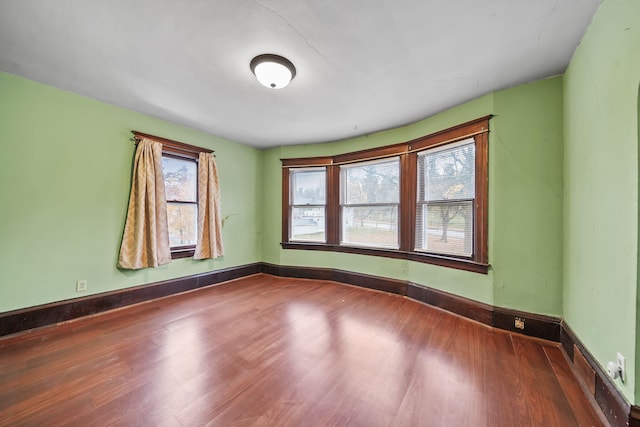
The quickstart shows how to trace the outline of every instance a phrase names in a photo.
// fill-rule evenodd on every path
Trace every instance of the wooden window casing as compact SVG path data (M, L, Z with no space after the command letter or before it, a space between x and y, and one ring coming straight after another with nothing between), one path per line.
M289 225L289 240L299 242L307 242L326 243L326 171L326 167L308 167L291 169L289 187L289 197L288 218L290 218ZM306 180L308 185L309 177L313 178L313 175L320 175L317 180L311 180L317 183L323 183L318 187L306 186L302 184ZM297 176L301 178L297 186L295 176ZM302 233L295 233L296 228L301 229ZM298 219L294 212L301 213ZM301 194L295 194L299 189ZM302 179L303 176L307 176L307 179ZM322 230L321 234L318 230Z
M333 156L321 157L282 159L282 248L289 249L332 251L410 260L486 274L489 268L488 259L488 136L490 115L454 127L407 142ZM475 147L475 194L473 200L473 235L472 252L470 256L447 255L416 249L416 211L418 204L417 190L418 168L418 155L431 149L457 143L466 139L473 139ZM400 162L400 198L398 218L399 248L395 249L379 247L345 245L341 243L340 166L399 156ZM290 241L290 168L326 166L326 242L319 243L294 241Z

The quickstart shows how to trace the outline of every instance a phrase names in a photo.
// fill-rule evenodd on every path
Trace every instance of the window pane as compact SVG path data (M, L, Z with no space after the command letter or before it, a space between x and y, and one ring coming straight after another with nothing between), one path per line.
M475 144L472 142L452 148L431 152L422 153L419 158L419 176L425 177L419 180L419 200L433 201L440 200L470 199L475 197Z
M379 161L369 162L352 165L341 166L342 204L363 204L386 203L399 203L399 157Z
M291 235L290 240L325 242L325 211L324 207L292 207Z
M164 177L166 197L168 201L182 201L197 202L197 163L193 160L186 160L163 156L163 165L162 163Z
M291 169L291 193L292 205L307 205L305 204L316 205L325 204L326 170L323 166L322 168Z
M460 256L471 256L473 252L473 202L454 202L450 203L425 204L417 211L416 250Z
M167 215L169 232L170 246L172 247L176 246L195 245L196 243L197 215L197 204L191 204L173 203L167 202Z
M398 208L396 204L391 206L344 207L342 211L342 243L347 244L399 248L398 237L398 218L397 216Z

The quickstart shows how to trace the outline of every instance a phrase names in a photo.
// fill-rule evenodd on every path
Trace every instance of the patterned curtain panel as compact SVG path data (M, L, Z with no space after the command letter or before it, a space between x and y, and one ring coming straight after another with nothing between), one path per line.
M224 254L221 230L222 230L221 219L220 196L220 189L215 158L212 153L199 153L198 178L198 233L194 259L216 258Z
M162 144L148 139L144 139L138 143L135 155L133 177L125 228L119 258L118 267L125 269L137 269L149 267L156 267L170 262L171 258L167 220L166 202L162 164Z

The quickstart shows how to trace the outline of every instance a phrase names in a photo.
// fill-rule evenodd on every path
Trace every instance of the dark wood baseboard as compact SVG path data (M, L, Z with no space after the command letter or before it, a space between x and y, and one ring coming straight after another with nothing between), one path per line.
M261 272L261 263L252 264L224 269L202 274L184 277L110 292L103 293L6 312L0 314L0 337L48 325L54 324L97 313L183 292Z
M569 358L574 364L578 373L585 385L585 389L592 393L595 400L610 423L612 427L640 427L640 408L629 404L618 390L608 375L599 364L566 322L561 322L560 341L562 346ZM590 369L580 368L586 362Z
M310 267L284 266L265 263L256 263L185 277L99 294L11 311L0 314L0 336L7 335L68 320L199 288L261 272L282 277L291 277L333 281L391 293L407 297L477 321L487 325L540 338L559 341L559 328L560 320L554 317L516 311L493 306L452 294L405 281L334 269ZM525 320L525 329L521 330L514 327L515 316Z
M289 266L285 266L263 263L262 268L263 273L284 277L290 277L333 281L392 293L408 297L482 323L491 326L530 336L559 342L561 318L556 317L524 312L493 306L453 294L409 282L347 271L325 268ZM514 326L516 317L524 321L525 329L519 329Z
M383 291L404 296L407 296L407 282L398 280L334 269L305 267L282 266L266 263L262 263L262 270L263 273L284 277L290 277L323 280L329 280L341 283L353 285L371 289Z
M0 337L105 311L212 285L258 273L263 273L278 276L332 281L396 294L434 306L493 327L560 343L571 361L575 364L577 359L575 352L579 351L582 363L586 362L594 373L594 398L613 427L640 427L640 407L629 405L584 345L566 323L556 317L496 307L453 294L405 281L334 269L310 267L284 266L265 263L256 263L190 276L85 297L0 313ZM515 328L516 318L524 323L524 329Z
M632 405L630 410L629 421L629 427L640 427L640 406L634 405Z
M497 328L538 338L559 342L561 318L519 311L500 307L496 307L456 295L415 284L409 283L407 296L411 298L479 322ZM524 330L516 327L516 318L523 322Z
M407 297L427 304L477 321L486 325L493 326L492 318L494 309L492 306L442 291L426 287L413 283L409 283Z
M519 311L500 307L494 307L493 316L493 326L497 328L523 334L528 336L545 339L556 342L560 342L560 334L562 319L558 317ZM523 322L524 329L520 329L516 327L516 318Z
M330 269L313 267L301 267L283 266L266 263L262 263L262 272L266 274L282 277L300 278L322 280L332 280L332 270Z

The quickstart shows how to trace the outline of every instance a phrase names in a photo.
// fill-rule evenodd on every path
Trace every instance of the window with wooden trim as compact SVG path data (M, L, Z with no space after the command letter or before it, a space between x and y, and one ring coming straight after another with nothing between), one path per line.
M197 185L198 165L195 159L179 157L163 152L162 164L167 204L167 218L170 246L172 250L180 250L195 249L197 237L197 221L198 199Z
M474 227L473 222L475 198L475 142L472 137L458 142L419 152L417 158L418 177L417 181L416 238L415 251L467 257L473 256Z
M326 242L326 167L292 168L290 175L290 203L289 214L291 227L289 235L291 241Z
M340 199L341 215L341 235L340 244L347 245L399 249L399 234L398 220L400 196L400 162L398 156L386 159L352 163L340 166L340 177L341 195Z
M194 255L197 240L198 214L198 158L200 152L211 153L211 150L168 139L133 131L136 138L148 138L162 143L162 165L167 207L167 221L172 259L190 257Z
M488 271L487 233L488 229L488 144L489 116L408 142L329 157L283 159L283 190L282 247L287 249L324 250L372 255L406 259L483 273ZM314 176L314 185L308 184ZM314 193L323 196L313 198Z

